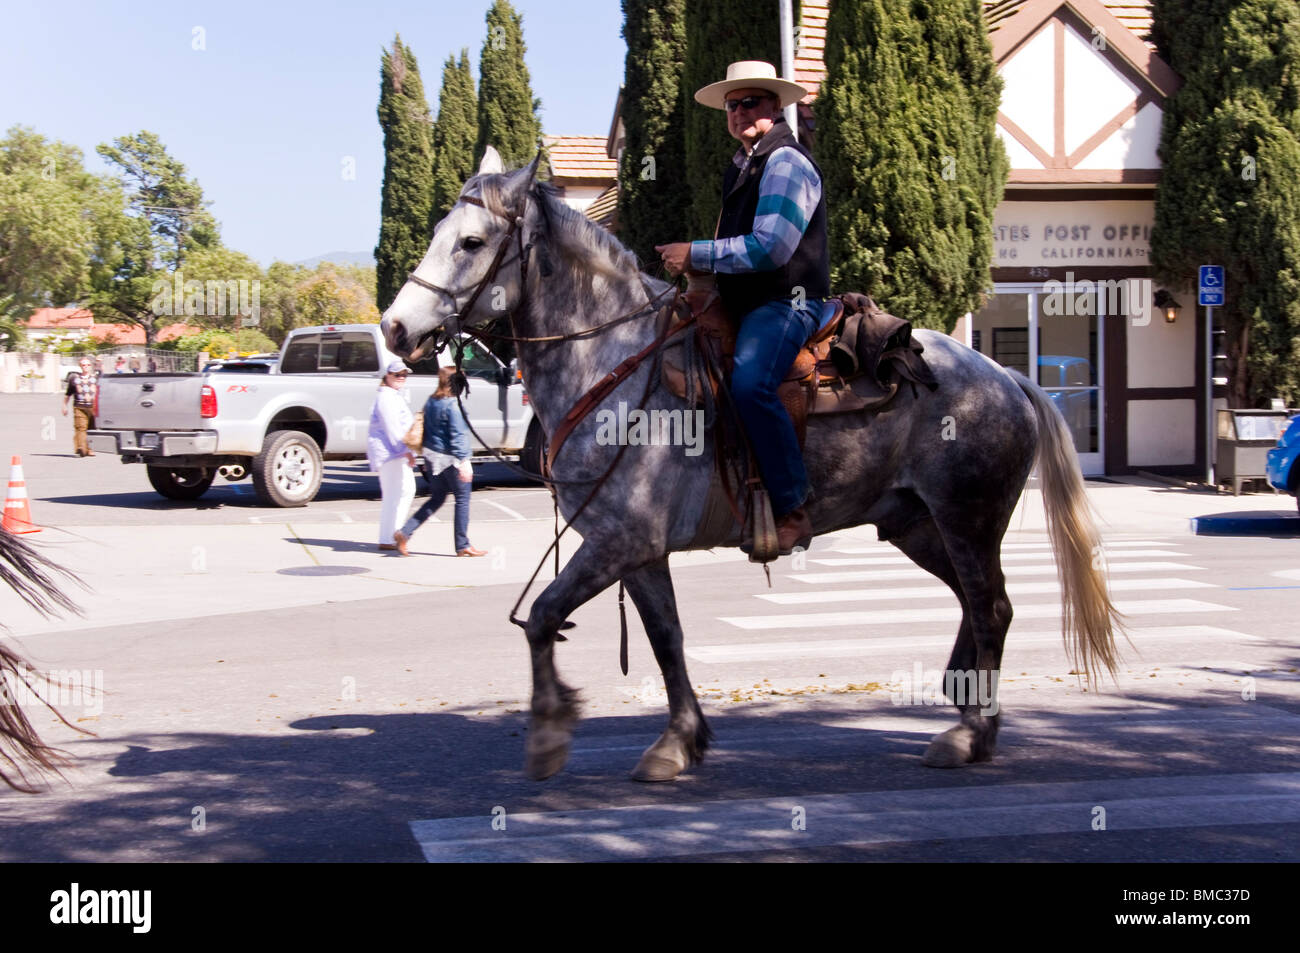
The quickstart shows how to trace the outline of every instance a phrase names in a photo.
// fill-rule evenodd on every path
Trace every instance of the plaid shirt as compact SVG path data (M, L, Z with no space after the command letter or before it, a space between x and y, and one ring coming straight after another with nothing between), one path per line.
M759 186L759 196L752 233L725 239L699 240L691 242L690 264L693 269L707 272L740 273L774 270L790 261L820 202L822 185L815 168L801 153L792 148L782 147L773 152L767 161ZM734 161L743 168L750 158L739 151Z

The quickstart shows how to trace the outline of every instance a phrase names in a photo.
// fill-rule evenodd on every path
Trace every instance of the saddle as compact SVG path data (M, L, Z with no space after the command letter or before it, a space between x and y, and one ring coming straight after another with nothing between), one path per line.
M805 448L808 416L884 409L894 398L902 380L934 390L939 384L921 355L924 347L911 339L911 323L886 313L867 295L848 292L821 304L817 329L796 356L776 392L792 421L801 453ZM684 299L695 319L690 327L669 338L661 358L661 378L667 389L694 405L704 405L709 413L716 407L720 389L732 372L738 322L730 318L717 293L713 275L690 276ZM733 540L738 527L744 527L742 547L748 546L751 561L766 563L777 557L776 533L770 506L752 455L737 454L740 438L726 426L713 427L717 461L701 521L688 548L710 548Z
M808 416L883 409L894 397L902 380L934 390L939 384L922 356L923 346L911 339L911 323L885 312L867 294L847 293L828 299L821 308L817 330L796 356L776 393L792 419L801 451L805 445ZM722 305L711 275L690 276L685 297L697 321L681 335L695 334L693 341L677 340L664 349L661 372L664 385L677 396L700 404L706 388L714 398L721 383L712 368L719 368L728 380L731 374L738 326Z

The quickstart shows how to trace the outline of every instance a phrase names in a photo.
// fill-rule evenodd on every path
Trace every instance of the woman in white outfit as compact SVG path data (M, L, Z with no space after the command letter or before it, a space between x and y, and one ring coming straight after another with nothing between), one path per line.
M406 515L414 499L416 487L412 469L416 457L402 441L414 422L413 413L401 394L410 371L400 359L389 363L370 418L367 453L371 470L379 473L382 502L378 549L395 551L394 535L400 518Z

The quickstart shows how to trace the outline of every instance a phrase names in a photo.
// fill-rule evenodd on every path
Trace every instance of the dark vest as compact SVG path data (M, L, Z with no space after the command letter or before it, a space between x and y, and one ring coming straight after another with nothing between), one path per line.
M717 274L717 284L722 298L733 318L738 319L769 301L794 297L796 287L802 287L805 298L824 298L830 295L826 200L824 181L822 195L812 218L790 261L776 270L736 274ZM752 233L763 171L772 152L784 146L794 148L812 163L820 178L821 173L808 150L796 141L784 119L779 119L760 140L743 170L732 163L724 178L722 211L716 238L729 238Z

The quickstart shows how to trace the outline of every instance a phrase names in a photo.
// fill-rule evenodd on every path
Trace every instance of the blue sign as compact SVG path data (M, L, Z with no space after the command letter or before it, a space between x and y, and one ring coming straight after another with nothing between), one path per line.
M1224 278L1223 266L1215 265L1201 265L1199 269L1199 287L1198 304L1202 306L1223 306L1225 301Z

